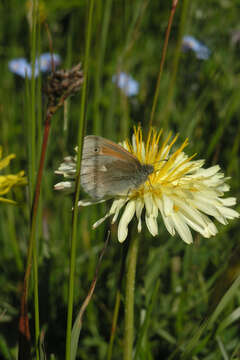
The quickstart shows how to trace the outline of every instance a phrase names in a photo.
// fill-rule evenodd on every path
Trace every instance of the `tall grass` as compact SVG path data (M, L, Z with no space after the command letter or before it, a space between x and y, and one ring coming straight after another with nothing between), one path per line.
M19 305L26 262L31 220L30 211L34 196L34 187L39 161L44 128L45 110L40 89L47 79L43 77L26 81L10 73L6 62L15 57L25 57L33 62L39 48L43 52L49 52L49 42L43 21L47 20L53 42L53 51L61 55L63 68L69 68L81 60L84 66L86 81L82 96L77 95L67 100L65 111L61 108L52 119L41 187L42 195L35 229L36 241L33 246L35 253L35 275L30 278L28 300L32 357L64 359L67 330L67 359L70 359L70 342L72 325L93 281L99 255L104 245L106 230L111 228L111 239L101 263L95 290L84 316L77 349L77 359L113 359L123 359L124 320L126 273L121 264L127 252L117 240L117 227L106 224L93 231L91 225L105 213L108 203L82 209L72 226L72 198L55 193L52 186L60 180L54 173L65 155L74 155L75 144L80 144L83 131L83 116L87 119L86 133L101 135L117 142L132 134L132 126L141 123L144 131L148 130L166 30L171 8L169 2L151 2L143 0L94 2L92 20L89 24L89 2L70 0L66 2L54 0L50 2L33 2L40 10L40 22L36 11L31 28L26 17L29 7L17 1L5 2L0 5L0 12L6 14L0 24L1 50L0 64L4 70L1 75L0 102L1 127L0 142L6 153L14 152L18 155L11 169L14 173L23 168L28 175L29 185L25 193L20 189L13 194L20 206L0 205L0 220L1 264L0 357L7 359L17 358ZM135 359L218 359L222 358L237 359L239 355L239 336L238 332L239 312L239 223L233 220L226 228L218 224L219 235L206 240L195 234L195 245L187 246L176 236L170 238L164 227L159 225L159 236L152 238L144 227L139 237L134 298L135 306L133 349ZM207 166L218 162L230 178L231 194L239 197L239 131L240 89L238 72L239 43L231 44L231 37L238 24L236 1L230 1L227 8L220 1L217 8L214 2L179 2L173 22L152 125L180 134L179 142L188 136L190 144L186 151L190 154L197 152L199 158L205 158ZM206 61L196 59L194 53L181 53L181 35L187 33L193 35L212 49L211 57ZM112 76L122 71L129 73L139 84L139 95L127 97L112 81ZM69 266L72 244L68 239L75 228L75 272L70 273ZM86 39L91 29L91 45L86 52ZM115 322L112 329L115 303ZM69 275L71 280L69 301ZM119 282L120 273L124 278Z

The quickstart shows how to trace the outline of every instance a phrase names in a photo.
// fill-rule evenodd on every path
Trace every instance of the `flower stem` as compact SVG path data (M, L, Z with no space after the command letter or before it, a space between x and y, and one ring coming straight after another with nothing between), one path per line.
M76 254L77 232L78 206L78 202L80 191L80 175L81 161L83 140L85 128L85 123L86 119L85 114L85 110L87 91L87 85L88 71L90 55L90 48L92 29L92 24L94 4L94 0L91 0L89 6L88 20L86 40L85 58L84 65L84 79L82 91L80 114L80 119L78 131L78 149L77 168L76 187L75 192L74 207L72 219L71 249L70 254L70 263L69 280L68 299L67 320L66 337L65 360L71 360L71 352L72 318L73 312L74 290L74 282L75 270Z
M124 328L125 326L124 337L124 347L123 360L132 360L133 347L134 333L134 300L135 280L136 268L139 240L135 235L131 240L128 254L126 285L125 311L125 323Z
M30 202L32 205L36 174L36 83L35 74L36 52L36 36L37 14L37 7L38 5L36 0L33 1L32 18L31 41L31 69L32 71L30 93L31 91L31 102L30 106L31 108L29 121L30 119L30 129L31 133L29 155L30 159L29 178Z
M119 314L120 303L122 290L122 284L123 276L125 272L126 258L128 251L128 247L129 249L128 243L125 243L123 247L122 246L121 263L121 267L119 275L118 283L118 287L116 295L114 310L112 325L110 338L107 355L107 360L111 360L112 358L113 345L114 343L116 333L117 325Z
M156 88L154 96L152 108L150 118L149 128L152 126L153 120L155 114L157 103L160 87L160 82L162 73L167 51L169 37L171 29L174 16L178 2L178 0L172 0L172 6L169 19L165 37L160 66L157 82Z
M33 256L34 298L34 311L35 329L35 342L36 360L39 360L40 356L39 352L38 343L40 331L39 320L38 269L37 249L36 230L36 222L42 175L41 166L43 169L44 159L40 163L37 177L37 181L35 193L34 192L36 174L36 85L35 74L36 52L37 20L38 4L37 0L33 0L32 19L31 44L31 64L32 68L31 85L31 92L29 114L30 143L29 156L29 182L30 204L32 205L31 212L31 220L30 235L28 249L27 261L24 278L20 309L19 328L19 359L25 359L30 358L30 335L28 313L27 309L28 303L28 298L29 282Z
M31 270L32 262L32 257L33 255L34 273L34 293L35 315L35 331L36 353L36 358L39 359L38 343L40 330L39 329L39 317L38 294L38 283L37 254L36 231L37 212L38 210L39 201L43 172L50 129L50 116L47 115L45 124L41 155L37 177L36 189L35 190L33 203L31 215L31 226L26 268L24 277L23 290L21 298L20 318L19 323L19 331L22 337L26 339L30 343L30 336L27 309L28 296L29 282Z
M174 97L174 93L176 86L177 75L179 64L181 52L182 38L187 18L187 13L189 4L189 0L183 0L182 4L181 15L180 23L178 33L178 37L177 44L175 49L175 53L173 58L173 62L170 81L169 82L169 89L167 95L166 103L163 116L162 115L163 123L162 128L163 126L164 129L167 124L171 111L173 99Z
M117 322L119 314L120 303L121 295L120 291L118 288L116 295L114 310L113 317L111 333L108 349L107 356L107 360L111 360L112 358L113 342L114 344L116 330Z

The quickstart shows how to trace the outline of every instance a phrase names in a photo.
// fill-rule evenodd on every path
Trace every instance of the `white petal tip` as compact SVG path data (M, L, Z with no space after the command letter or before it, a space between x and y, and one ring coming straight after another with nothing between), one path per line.
M64 182L60 182L54 185L54 190L71 190L73 186L73 183L68 181Z
M118 240L121 244L122 243L126 240L127 236L127 234L122 235L124 234L120 235L122 236L118 236Z

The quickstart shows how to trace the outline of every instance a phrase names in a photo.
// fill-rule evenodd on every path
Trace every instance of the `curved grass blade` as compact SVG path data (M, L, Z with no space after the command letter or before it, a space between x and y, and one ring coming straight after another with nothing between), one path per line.
M151 297L150 303L147 309L146 315L142 326L140 330L140 332L138 336L138 340L136 345L136 349L134 359L137 360L140 352L141 351L141 347L142 341L144 337L147 333L150 322L150 319L152 312L154 306L156 301L159 288L160 284L160 281L158 280L152 292Z
M203 332L212 327L220 315L220 314L227 305L231 300L232 298L236 293L240 285L240 274L235 280L230 287L223 296L218 304L212 314L207 317L194 336L187 345L181 357L181 359L188 359L193 352L196 353L196 348L197 348L199 344L199 340L203 333Z
M76 319L74 323L71 335L71 354L70 358L71 360L75 360L77 356L77 351L79 338L82 326L82 319L86 309L93 295L98 277L98 274L100 266L102 259L107 247L109 240L110 235L110 231L108 231L107 237L103 248L100 254L98 262L96 269L94 278L91 284L90 289L80 309Z

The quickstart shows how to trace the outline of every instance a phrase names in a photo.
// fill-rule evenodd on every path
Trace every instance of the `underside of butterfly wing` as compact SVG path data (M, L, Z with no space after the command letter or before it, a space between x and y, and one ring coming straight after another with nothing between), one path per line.
M147 180L148 174L144 169L144 165L141 165L137 158L120 146L110 141L100 137L94 136L87 136L84 140L83 152L81 170L81 184L83 189L94 199L100 199L117 195L122 195L127 194L130 190L134 189Z

